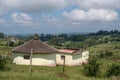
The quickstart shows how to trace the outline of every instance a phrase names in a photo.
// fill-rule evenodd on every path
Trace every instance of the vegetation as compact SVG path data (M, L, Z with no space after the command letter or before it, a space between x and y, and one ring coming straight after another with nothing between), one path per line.
M100 64L99 62L98 64L98 61L96 57L92 57L90 58L89 59L89 63L85 65L84 66L84 70L83 71L86 76L91 76L92 77L93 76L95 77L99 74L100 70L100 66L99 68Z
M9 37L4 34L5 33L0 33L0 54L3 55L7 55L9 56L11 49L16 46L20 45L32 38L34 37L32 36L39 38L43 41L44 41L57 48L84 48L89 50L90 52L90 56L97 56L95 57L90 57L89 62L87 65L85 65L70 67L66 66L65 68L65 72L64 74L60 73L62 72L62 66L51 67L33 66L32 67L32 74L31 74L28 72L29 68L29 66L18 65L12 64L12 60L8 60L10 61L6 63L1 57L0 60L0 67L2 71L0 71L0 80L119 80L120 78L120 32L116 30L109 31L105 31L101 30L95 33L81 34L60 34L56 35L50 34L44 34L26 35L22 36L22 35L9 36ZM3 71L6 67L6 66L10 68L4 71ZM2 68L1 66L2 64Z
M114 63L110 66L109 67L106 72L106 76L108 77L113 76L120 76L120 64L118 63Z
M5 56L1 56L0 54L0 71L6 70L5 69L7 60L6 60Z
M112 57L113 53L108 51L107 51L100 53L98 56L101 58L108 58Z
M49 43L53 45L62 46L64 42L64 38L62 37L54 37L50 39L49 42Z
M0 32L0 38L4 38L5 37L4 33Z
M7 71L4 71L0 72L0 80L119 80L119 75L118 77L114 76L109 78L105 77L88 77L83 74L82 69L83 71L83 66L78 66L70 67L66 66L65 69L65 74L61 74L62 68L62 66L52 67L48 67L36 66L32 66L32 74L31 74L27 71L29 71L29 66L25 66L12 64L7 64L7 66L11 69Z

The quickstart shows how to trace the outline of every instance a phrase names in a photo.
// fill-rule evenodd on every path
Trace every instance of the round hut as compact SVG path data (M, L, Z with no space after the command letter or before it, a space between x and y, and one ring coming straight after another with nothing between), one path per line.
M29 41L25 43L24 44L14 48L13 50L12 48L13 55L13 59L14 57L13 62L14 64L23 65L29 65L30 63L30 56L32 52L32 65L36 65L47 66L56 66L56 55L57 49L54 48L43 42L38 39L34 38L35 39L32 39Z

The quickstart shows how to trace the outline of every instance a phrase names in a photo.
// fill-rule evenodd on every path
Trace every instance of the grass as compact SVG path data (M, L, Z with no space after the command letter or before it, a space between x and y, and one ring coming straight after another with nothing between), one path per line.
M71 67L66 66L65 68L65 72L63 75L62 70L62 66L50 67L36 66L32 66L32 74L31 74L27 71L29 71L29 66L17 65L11 63L13 62L10 62L6 65L8 69L5 71L0 71L0 80L119 80L120 78L120 76L116 77L117 76L112 76L109 78L105 77L105 72L106 70L109 66L110 65L114 62L116 61L109 59L99 59L100 64L101 62L100 70L101 68L99 77L95 78L96 77L87 77L84 75L82 71L84 67L82 66L84 65ZM106 50L111 51L113 52L115 57L120 58L120 51L119 49L115 49L115 46L120 46L120 42L116 42L116 43L105 44L101 44L89 47L90 53L91 54L95 52L99 52L104 51ZM1 53L5 53L5 54L9 52L12 48L13 47L1 46L0 47L0 55Z
M0 46L0 54L7 54L11 51L12 47L4 46Z
M120 42L116 42L114 43L105 43L93 46L89 47L89 49L91 53L95 52L106 51L106 50L111 51L115 53L118 52L116 53L120 53L120 50L119 49L115 49L115 46L119 46L120 48Z
M115 47L117 46L120 47L120 42L117 42L113 43L106 43L93 46L89 47L90 54L103 52L106 51L114 52L113 53L113 58L116 59L120 60L120 49L116 49Z
M7 46L6 43L7 45L7 40L5 39L0 39L0 54L7 54L11 52L12 47ZM6 46L5 47L5 45L6 45Z
M50 67L34 66L32 67L32 71L31 75L28 71L29 70L29 66L17 65L12 64L8 64L6 65L10 68L8 70L1 72L0 73L0 80L118 80L120 77L114 77L116 76L108 78L102 77L100 78L99 76L98 78L92 77L88 77L84 76L82 72L83 68L83 66L81 66L67 67L69 66L65 67L65 73L63 74L61 73L62 67L63 66Z
M7 40L5 39L0 39L0 45L6 45L7 44Z

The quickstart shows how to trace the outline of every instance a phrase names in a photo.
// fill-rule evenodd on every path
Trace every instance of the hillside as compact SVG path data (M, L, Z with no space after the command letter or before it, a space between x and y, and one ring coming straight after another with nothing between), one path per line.
M89 47L88 49L90 50L90 54L96 53L100 54L99 53L103 52L108 51L113 53L113 57L111 58L115 59L119 59L120 61L120 42L115 42L113 43L105 43L93 46Z
M83 65L79 66L70 67L66 66L65 69L65 74L63 74L61 73L62 69L62 66L51 67L47 67L33 66L32 70L32 74L29 74L28 69L29 71L29 66L25 66L12 64L12 63L11 59L7 64L6 67L7 65L7 69L6 71L2 71L2 73L0 70L0 80L29 80L27 79L32 80L69 80L67 79L72 80L118 80L120 78L119 76L117 77L114 76L109 78L103 77L105 73L105 71L109 65L110 65L115 61L111 59L102 58L104 59L99 59L99 62L103 64L101 64L101 69L100 76L102 77L96 77L98 78L92 77L86 77L83 73L83 71L82 73L84 67ZM110 51L112 51L114 55L112 56L115 58L120 59L120 50L118 48L120 46L120 42L114 42L116 43L112 43L108 44L109 43L101 44L89 47L90 53L90 55L94 54L94 52L98 53L103 51L103 52L107 50ZM1 53L5 53L6 55L6 51L10 51L11 49L11 47L0 46L0 51ZM117 49L116 48L117 45Z
M109 77L109 78L105 76L106 71L111 64L116 62L120 64L120 36L119 38L120 33L114 31L114 34L111 30L111 34L110 32L102 31L97 32L99 33L93 33L84 35L82 34L77 34L69 35L65 34L55 35L48 35L50 34L45 35L41 34L40 36L36 34L28 37L17 37L19 36L12 37L10 36L6 38L6 36L1 37L0 40L0 54L5 55L3 54L7 55L10 53L11 49L22 44L30 39L34 37L38 37L39 38L43 41L59 49L60 48L68 47L73 48L78 48L88 49L90 52L90 57L93 56L97 56L98 62L99 64L100 62L100 71L98 76L96 77L88 77L83 73L84 65L70 67L66 66L65 69L65 74L61 73L62 71L62 66L50 67L36 66L32 66L32 74L29 73L29 66L21 65L16 65L12 63L12 59L8 58L7 61L7 63L5 67L7 69L4 71L0 71L0 80L119 80L120 78L120 76L113 76ZM104 55L106 52L111 54L113 55L108 56ZM106 34L104 35L105 32ZM9 41L9 45L8 43Z

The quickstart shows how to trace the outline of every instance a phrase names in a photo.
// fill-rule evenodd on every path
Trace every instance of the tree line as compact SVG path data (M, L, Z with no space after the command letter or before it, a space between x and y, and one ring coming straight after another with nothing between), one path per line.
M68 34L64 33L58 34L45 34L41 33L43 34L39 34L27 35L28 36L24 35L14 35L14 37L19 38L17 39L22 40L22 43L20 41L20 45L21 44L25 42L29 40L35 36L37 37L42 41L46 42L51 45L66 47L78 48L82 47L80 48L84 48L98 44L104 43L108 43L116 41L116 42L119 41L120 41L120 31L116 30L106 31L108 30L101 30L99 31L94 33L80 34ZM0 32L0 38L4 38L6 35L4 33ZM13 43L12 41L11 43Z

